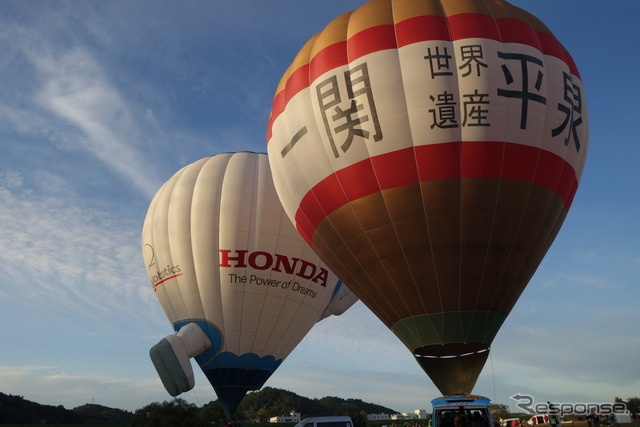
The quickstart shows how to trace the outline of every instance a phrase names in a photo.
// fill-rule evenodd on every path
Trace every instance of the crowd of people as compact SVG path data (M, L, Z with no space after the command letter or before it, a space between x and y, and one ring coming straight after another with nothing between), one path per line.
M486 419L480 411L460 410L458 411L444 411L441 415L439 422L439 427L491 427L490 421Z

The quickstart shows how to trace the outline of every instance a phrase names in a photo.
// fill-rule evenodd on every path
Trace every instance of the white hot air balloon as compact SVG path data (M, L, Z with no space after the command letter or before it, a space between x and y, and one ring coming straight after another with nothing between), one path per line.
M342 283L320 260L299 235L282 208L274 187L266 154L243 152L222 154L202 159L182 168L161 187L151 202L143 228L142 244L147 273L160 304L177 333L161 341L151 351L152 359L169 393L175 395L193 388L193 377L188 358L194 356L215 390L227 416L231 416L247 391L259 389L321 317L342 312L356 300L344 285L336 289Z

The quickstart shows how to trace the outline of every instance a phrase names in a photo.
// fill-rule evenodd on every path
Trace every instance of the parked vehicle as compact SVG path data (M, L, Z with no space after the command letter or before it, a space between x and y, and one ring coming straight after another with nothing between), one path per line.
M465 395L459 395L443 396L436 399L432 400L432 406L433 412L431 426L434 427L491 427L493 424L490 409L490 399L483 396L463 394Z
M327 416L323 417L314 417L306 418L300 421L295 427L353 427L353 422L349 416Z
M544 424L548 424L549 423L549 419L547 414L536 414L531 417L527 422L527 424L532 425Z
M548 414L534 414L528 421L527 419L527 424L531 425L548 424L550 423L550 415ZM565 422L565 420L559 415L551 415L551 417L556 417L556 424L558 425L563 422Z

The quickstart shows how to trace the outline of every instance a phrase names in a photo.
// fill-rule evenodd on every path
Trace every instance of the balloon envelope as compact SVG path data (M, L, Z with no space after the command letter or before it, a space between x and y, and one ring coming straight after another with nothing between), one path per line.
M343 282L339 282L334 289L334 291L330 301L322 315L320 320L335 315L341 315L355 303L359 299Z
M214 388L227 415L231 416L247 391L259 389L323 314L340 280L326 267L298 234L283 210L274 188L266 154L246 153L229 153L202 159L181 169L163 185L152 200L143 226L142 243L147 272L159 302L176 331L193 322L201 327L212 344L210 348L197 356L196 360Z
M545 255L567 215L585 164L588 141L588 118L582 81L573 60L549 29L532 15L501 0L373 0L335 20L305 44L284 75L276 91L268 129L268 153L278 194L300 233L327 264L376 315L399 337L443 394L470 393L485 362L491 342Z

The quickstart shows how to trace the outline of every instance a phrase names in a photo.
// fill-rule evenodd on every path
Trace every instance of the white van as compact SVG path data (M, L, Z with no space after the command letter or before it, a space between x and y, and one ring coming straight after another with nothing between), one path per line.
M323 417L316 417L306 418L300 421L295 427L353 427L353 422L349 416L327 416Z

